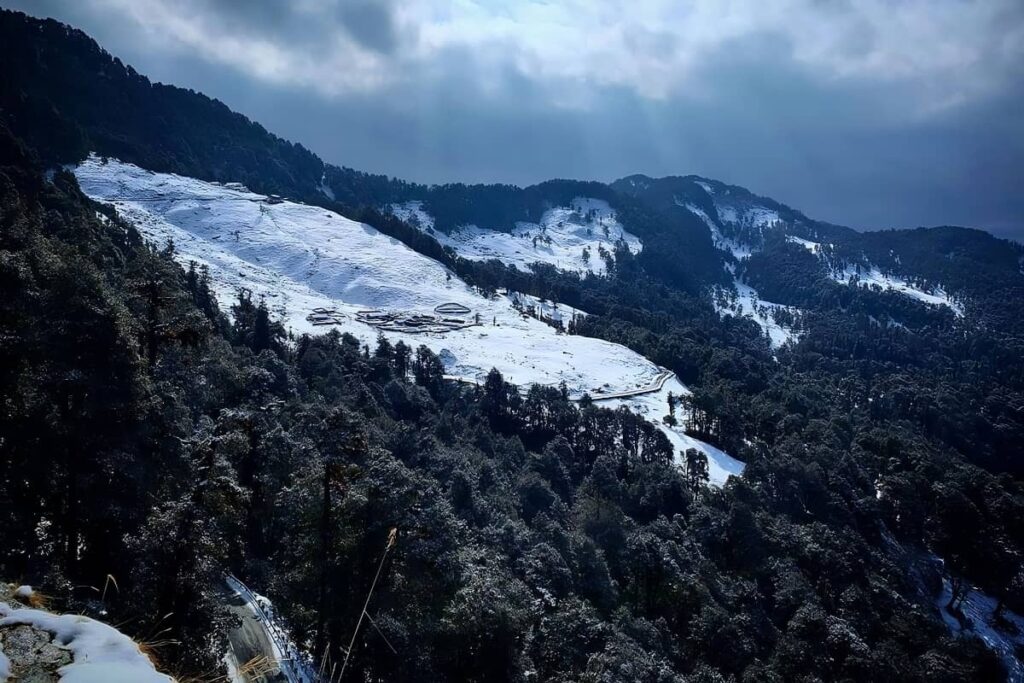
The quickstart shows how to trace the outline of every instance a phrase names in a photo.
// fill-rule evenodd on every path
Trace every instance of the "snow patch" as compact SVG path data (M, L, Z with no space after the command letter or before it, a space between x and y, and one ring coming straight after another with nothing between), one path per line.
M716 309L721 315L729 314L752 319L761 327L769 338L772 348L778 348L798 336L794 330L777 322L774 314L785 311L795 316L800 314L800 310L793 307L762 300L755 289L735 279L734 284L735 293L720 289L713 296ZM702 219L709 229L716 248L729 252L737 259L741 261L751 256L753 250L750 246L723 236L718 226L702 209L691 203L682 203L677 200L677 204L683 206Z
M821 253L821 243L815 242L791 235L787 235L786 238L789 242L801 245L813 254L817 255Z
M963 317L963 306L957 302L941 287L937 287L930 291L926 291L897 276L883 274L877 267L861 268L854 266L847 266L843 271L832 271L831 276L835 281L843 284L867 287L878 287L884 290L892 290L931 305L948 307L959 317Z
M575 198L569 207L554 208L545 212L539 223L519 222L510 234L472 225L464 226L451 235L433 231L434 219L423 209L422 202L414 201L388 207L394 215L431 234L444 246L452 248L462 257L473 260L489 260L494 259L527 271L536 263L546 263L566 271L587 274L604 275L607 271L607 263L601 252L612 254L618 241L623 241L632 254L642 250L641 241L622 227L606 201L586 198Z
M794 330L776 320L776 315L785 312L797 316L802 312L798 308L762 300L755 289L738 280L734 282L735 294L729 290L720 290L714 294L714 306L722 316L727 314L754 320L764 331L769 338L772 348L777 349L786 343L797 339L798 335Z
M324 173L321 178L320 183L317 189L325 196L332 201L336 200L335 199L335 195L333 191L329 186L326 179L326 174Z
M960 609L967 621L963 624L945 608L952 596L949 578L943 576L943 589L936 601L936 605L944 622L953 634L960 635L974 635L981 639L987 646L1001 657L1008 670L1010 681L1024 681L1024 663L1017 656L1018 648L1024 647L1024 617L1005 607L1002 616L1016 633L1011 633L995 625L994 615L998 601L994 598L976 588L972 588L960 605Z
M744 213L742 223L757 228L767 228L774 227L783 223L782 219L776 211L758 206L748 208Z
M73 656L72 663L59 669L61 683L173 683L173 679L156 671L150 661L133 640L110 626L81 615L58 615L38 609L13 607L0 601L0 627L24 624L43 631L53 633L58 644L71 650ZM6 677L10 675L10 663L5 655L0 662L0 675L3 668L7 667Z
M702 209L691 203L683 203L676 201L681 206L683 206L703 220L711 232L713 242L718 249L729 252L738 260L742 260L750 257L753 252L752 247L722 235L720 228Z
M723 486L730 476L741 476L745 464L712 445L688 435L684 431L686 426L681 419L676 427L670 427L663 422L664 416L668 414L668 396L670 392L675 398L693 393L673 375L657 391L627 398L603 400L598 404L602 407L615 408L624 405L658 425L673 444L676 464L682 465L685 458L684 452L690 448L694 448L706 454L708 458L709 472L709 482L716 486ZM599 399L599 395L595 395L595 400Z

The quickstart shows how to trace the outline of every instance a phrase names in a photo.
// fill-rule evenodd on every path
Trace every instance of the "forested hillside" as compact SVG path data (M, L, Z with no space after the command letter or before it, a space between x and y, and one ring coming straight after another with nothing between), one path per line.
M73 29L4 11L0 24L0 323L0 578L39 585L63 608L102 617L154 646L162 667L188 677L219 676L230 618L221 586L230 571L269 595L293 627L292 638L312 657L341 661L379 567L371 609L374 627L359 631L347 680L587 681L1002 680L1016 660L946 626L980 590L1006 610L1024 610L1024 349L1019 246L959 228L860 235L808 221L804 235L849 251L820 257L799 244L766 232L760 251L740 265L677 199L703 202L700 185L650 196L588 185L645 244L639 255L617 249L607 277L582 277L547 266L526 272L445 252L432 238L380 210L387 202L420 198L455 226L493 209L495 225L579 191L577 183L559 181L541 189L416 186L332 167L200 94L149 83ZM382 340L369 347L339 333L288 338L263 303L241 292L232 311L219 310L204 270L176 265L173 245L150 245L110 207L89 200L61 164L79 160L91 150L159 170L224 181L337 207L449 265L484 291L506 286L587 310L576 333L618 342L673 371L694 390L677 408L692 415L701 437L738 455L748 467L721 489L706 487L697 457L676 468L648 422L549 387L512 387L495 371L479 388L448 382L435 354ZM854 248L873 264L910 269L963 295L966 315L887 291L844 285L829 278L828 258L852 258ZM710 291L731 282L730 265L768 297L806 310L797 340L773 349L755 322L716 311Z

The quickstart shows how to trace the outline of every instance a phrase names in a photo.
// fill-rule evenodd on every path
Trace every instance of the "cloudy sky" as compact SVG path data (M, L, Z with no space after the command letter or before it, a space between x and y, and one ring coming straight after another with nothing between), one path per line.
M611 180L632 173L659 175L695 173L737 183L803 210L811 216L863 229L959 223L1024 240L1024 1L1011 0L0 0L0 4L67 21L91 34L108 50L156 80L203 91L335 163L425 182L456 180L526 184L553 177Z

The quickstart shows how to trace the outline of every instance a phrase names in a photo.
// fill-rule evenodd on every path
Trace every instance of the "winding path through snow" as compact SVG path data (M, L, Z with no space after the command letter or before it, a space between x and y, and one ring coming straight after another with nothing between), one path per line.
M668 370L663 369L651 384L639 388L609 393L599 393L591 395L591 399L596 402L617 399L633 397L652 393L656 393L662 390L667 380L676 377L674 373Z

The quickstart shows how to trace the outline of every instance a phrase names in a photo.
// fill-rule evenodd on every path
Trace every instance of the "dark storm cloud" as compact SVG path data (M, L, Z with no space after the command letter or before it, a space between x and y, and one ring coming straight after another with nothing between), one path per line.
M73 2L24 2L29 13L54 15L90 32L111 51L157 79L205 91L335 163L427 182L454 180L528 183L554 177L610 179L639 171L651 175L697 173L740 184L820 218L860 228L950 224L984 227L1006 236L1024 237L1024 85L1024 4L1014 0L967 3L958 0L752 3L741 13L735 3L697 2L693 11L676 16L676 3L568 0L549 3L451 3L303 0L287 2L104 0Z
M392 53L398 45L398 37L391 3L378 0L349 0L338 5L338 18L351 36L363 46L384 53Z

